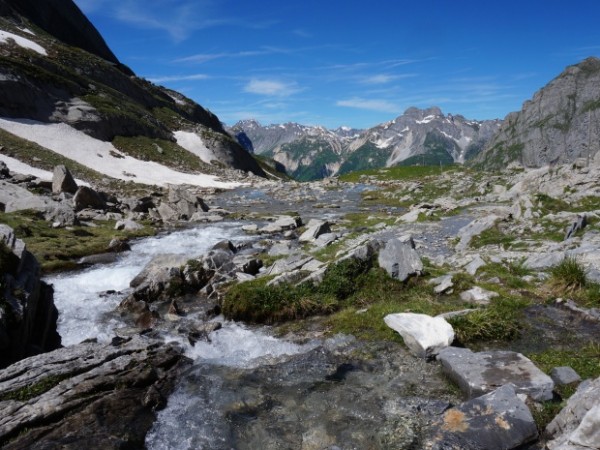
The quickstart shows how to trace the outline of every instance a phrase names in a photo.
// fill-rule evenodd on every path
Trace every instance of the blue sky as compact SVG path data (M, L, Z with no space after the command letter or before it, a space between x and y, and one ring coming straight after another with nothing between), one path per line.
M255 118L264 124L292 121L307 124L319 124L334 128L342 125L365 128L393 119L410 106L425 107L437 105L446 113L460 114L473 119L503 118L507 113L520 109L523 102L568 66L590 56L600 56L600 2L596 0L527 0L498 2L462 0L397 1L307 0L300 1L180 0L74 0L102 34L117 57L140 76L183 93L218 115L223 122L232 124L241 119Z

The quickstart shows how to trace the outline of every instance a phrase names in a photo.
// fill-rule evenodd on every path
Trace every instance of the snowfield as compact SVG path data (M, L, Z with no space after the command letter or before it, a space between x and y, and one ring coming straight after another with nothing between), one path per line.
M24 119L8 119L0 118L0 128L24 139L28 140L93 169L98 172L117 179L151 185L188 184L203 187L234 188L242 183L219 181L217 177L205 174L191 174L179 172L152 161L142 161L124 154L118 150L110 143L95 139L78 130L64 123L45 123Z
M0 30L0 43L7 43L8 39L12 39L15 43L21 47L32 50L44 56L47 56L47 52L45 48L34 42L29 39L20 36L6 31Z
M211 164L211 161L217 159L213 152L210 149L206 147L200 136L193 132L177 131L174 134L178 145L199 157L205 163Z

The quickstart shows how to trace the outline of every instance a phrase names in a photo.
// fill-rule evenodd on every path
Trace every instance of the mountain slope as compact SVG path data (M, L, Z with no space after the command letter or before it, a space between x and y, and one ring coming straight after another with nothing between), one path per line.
M546 164L571 162L580 157L593 156L598 150L597 142L600 138L600 113L600 59L588 58L580 63L566 68L561 74L535 93L532 99L525 102L521 111L508 114L499 133L490 142L475 162L482 167L500 168L513 161L532 167L539 167Z
M216 116L180 94L136 77L114 57L96 30L70 0L45 2L41 10L36 9L37 3L32 0L0 0L0 105L0 117L22 120L27 119L47 124L64 123L98 140L112 143L117 151L140 160L153 161L181 172L199 172L217 173L224 167L245 170L264 177L264 173L252 156L227 134ZM62 33L50 34L42 26L53 32L56 27L70 30L65 42L61 40ZM53 24L45 24L44 8L48 8L49 18L55 18ZM180 144L177 132L183 132L186 139ZM196 136L190 150L190 134Z

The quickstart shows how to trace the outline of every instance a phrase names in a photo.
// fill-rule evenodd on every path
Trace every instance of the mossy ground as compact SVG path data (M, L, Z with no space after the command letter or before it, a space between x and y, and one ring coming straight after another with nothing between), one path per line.
M5 213L0 215L0 222L9 225L14 229L16 236L24 241L29 251L31 251L40 263L44 271L48 272L76 267L76 259L84 256L108 251L108 245L113 238L125 239L153 235L155 231L152 227L146 224L143 229L133 232L114 230L115 221L96 221L93 226L79 226L64 228L52 228L50 223L46 221L40 213L33 211L21 211L13 213Z

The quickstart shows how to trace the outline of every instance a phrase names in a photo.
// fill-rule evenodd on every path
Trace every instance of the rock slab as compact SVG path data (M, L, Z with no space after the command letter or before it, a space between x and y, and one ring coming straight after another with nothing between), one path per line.
M464 393L470 398L478 397L506 384L512 383L518 393L525 394L537 401L547 401L553 398L554 383L551 378L534 365L532 361L519 353L508 351L491 351L475 353L468 349L464 348L449 347L440 351L438 358L441 362L444 371L452 380L456 382Z
M145 436L155 419L155 411L165 406L167 397L174 385L177 376L188 360L182 356L182 350L178 346L136 337L130 340L115 338L112 344L84 343L25 359L0 371L0 408L3 412L0 418L0 446L5 449L90 448L116 449L129 448L143 448Z
M452 342L454 338L454 331L451 325L442 317L432 317L424 314L408 313L388 314L384 319L386 325L399 333L403 338L405 343L411 352L417 356L425 358L431 357L437 354L440 350L449 346Z
M441 419L435 423L431 431L431 436L424 448L432 450L509 450L535 440L538 436L536 424L527 406L519 399L513 386L509 384L501 387L485 395L463 403L456 407L447 410Z

